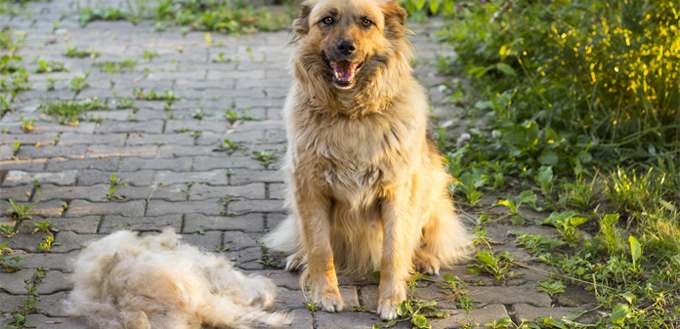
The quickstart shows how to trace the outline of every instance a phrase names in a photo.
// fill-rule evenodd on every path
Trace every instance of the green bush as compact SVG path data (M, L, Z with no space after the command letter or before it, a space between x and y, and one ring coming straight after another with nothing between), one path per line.
M489 142L497 148L514 150L515 156L506 156L506 160L523 159L518 171L535 170L541 165L551 165L563 173L578 173L595 158L598 164L611 168L623 163L670 157L680 151L680 65L680 31L677 23L680 18L680 4L662 0L593 1L585 2L573 0L508 1L502 0L464 2L437 0L436 10L443 11L449 22L440 36L455 45L456 55L442 61L441 66L450 72L464 72L486 88L475 108L493 110L493 127L500 138ZM493 146L488 153L492 159L496 157ZM425 1L407 0L414 6ZM566 163L557 159L570 159Z

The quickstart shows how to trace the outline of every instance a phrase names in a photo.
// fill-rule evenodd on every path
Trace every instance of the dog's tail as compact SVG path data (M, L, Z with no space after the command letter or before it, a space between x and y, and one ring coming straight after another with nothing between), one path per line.
M298 221L295 217L291 215L282 222L271 232L264 237L263 241L267 246L273 250L283 252L287 254L294 254L302 248L302 237L300 236L301 232Z

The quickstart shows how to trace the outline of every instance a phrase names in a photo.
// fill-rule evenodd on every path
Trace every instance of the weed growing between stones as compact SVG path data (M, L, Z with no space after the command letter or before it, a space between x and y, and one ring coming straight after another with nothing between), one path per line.
M434 281L428 276L416 272L412 278L407 283L411 293L408 299L402 302L397 308L397 318L390 321L377 323L372 326L373 329L385 328L389 328L394 326L401 322L408 321L413 325L413 328L424 329L428 329L432 328L431 323L426 319L431 318L444 318L448 316L447 312L442 310L437 310L437 301L425 301L413 298L413 294L417 286L419 280Z
M260 119L255 116L251 113L250 114L250 109L245 110L247 111L242 111L238 112L230 109L225 109L223 117L232 125L238 121L259 121ZM233 104L232 108L236 106Z
M37 312L37 307L40 301L37 286L41 283L46 271L49 271L49 268L45 268L37 267L31 278L24 280L26 292L28 296L23 301L22 307L13 309L11 313L13 321L4 327L7 329L36 328L36 325L26 320L27 315Z
M192 1L161 0L154 4L147 0L128 1L125 8L116 8L96 6L83 6L78 2L76 17L82 26L86 26L90 22L98 20L114 21L119 20L127 20L135 24L144 19L153 19L156 23L153 31L161 31L172 25L187 26L194 30L205 31L212 31L237 35L262 31L275 31L287 28L297 12L291 6L292 1L285 1L283 11L271 12L265 6L257 9L247 2L242 0L232 1L222 1L212 0L196 2ZM186 34L189 29L184 27L181 33Z
M101 72L111 73L128 72L132 72L137 64L137 60L126 59L118 62L114 61L103 61L92 64L99 68Z
M259 161L266 168L268 168L270 164L276 162L277 156L277 155L274 151L268 150L265 150L257 152L253 152L254 158Z
M52 117L63 125L73 125L77 126L79 123L79 117L87 111L100 110L108 110L109 108L108 104L96 97L77 100L79 101L69 100L49 100L40 103L39 110L45 114Z
M4 272L9 273L19 270L19 262L26 257L16 253L15 251L10 248L6 247L7 242L3 242L0 246L0 272ZM4 236L6 231L2 228L0 228L0 233L1 231Z

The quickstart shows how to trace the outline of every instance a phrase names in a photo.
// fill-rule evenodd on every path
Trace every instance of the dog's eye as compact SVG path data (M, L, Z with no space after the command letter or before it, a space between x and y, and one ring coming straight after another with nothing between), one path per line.
M333 17L329 16L322 19L323 23L327 24L328 25L332 24L334 21Z
M373 22L372 21L368 19L364 19L362 22L362 25L366 27L367 27L373 24Z

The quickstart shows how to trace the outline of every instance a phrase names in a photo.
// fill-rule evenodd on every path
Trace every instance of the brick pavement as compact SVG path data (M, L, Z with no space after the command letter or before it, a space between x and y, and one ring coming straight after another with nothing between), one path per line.
M151 233L169 225L182 234L186 242L214 252L217 246L229 245L224 255L234 261L235 266L250 273L266 274L281 288L274 309L293 312L293 328L366 328L380 320L370 311L377 307L377 282L374 278L341 279L341 291L348 308L340 314L307 311L296 275L263 265L262 258L271 256L280 261L280 255L269 255L259 247L256 240L285 217L282 207L282 180L276 164L264 166L252 156L254 151L271 150L280 158L285 146L285 134L280 114L288 84L286 42L291 38L287 32L261 33L239 37L212 34L213 44L207 44L203 32L191 32L182 37L179 27L152 33L153 23L94 22L82 29L70 16L58 22L59 33L54 33L53 24L73 3L56 0L29 4L31 16L14 17L0 16L3 25L25 33L25 38L17 53L29 69L37 67L33 59L63 61L68 72L29 74L33 89L18 93L10 111L0 117L0 220L5 226L13 222L7 217L10 198L23 205L36 205L28 212L34 219L23 224L49 220L58 231L52 253L36 252L38 245L47 235L25 228L11 239L0 235L0 241L24 256L18 272L0 274L0 313L5 324L11 311L27 298L23 283L39 267L49 268L38 289L40 296L37 313L28 318L40 328L85 328L80 320L66 317L58 304L71 287L66 279L69 260L76 257L85 242L123 228ZM499 287L490 277L467 274L464 265L444 272L456 275L468 282L468 296L476 301L469 317L481 324L508 316L515 320L545 316L560 316L589 302L587 298L567 307L553 308L550 296L536 291L536 281L546 276L543 272L520 268L514 270L523 274ZM427 38L427 27L413 26L418 34L412 39L417 51L416 74L429 90L435 115L450 121L447 97L438 87L442 82L456 83L449 78L437 75L432 64L438 56L452 52ZM87 113L92 118L102 117L100 122L82 120L78 126L60 125L37 110L41 101L60 99L83 99L96 96L110 105L112 110ZM421 282L414 297L435 301L451 315L447 319L432 320L434 328L457 327L468 318L438 283ZM163 101L134 100L137 110L116 110L114 103L132 95L133 89L171 91L182 96L166 112ZM516 227L489 226L490 235L521 260L529 254L512 244L508 233ZM133 72L103 73L92 63L123 59L139 61ZM62 55L69 45L101 53L97 58L74 59ZM90 87L77 94L67 88L71 78L85 75ZM230 122L222 116L225 110L253 115L258 121L239 120ZM241 143L243 148L229 154L220 146L224 139ZM33 132L21 130L21 115L25 120L36 119ZM107 201L112 176L123 181ZM210 115L201 120L191 117L199 109ZM155 51L159 55L146 62L143 51ZM46 79L56 79L55 89L46 91ZM524 229L550 234L546 228L530 227ZM355 304L368 311L352 314ZM219 204L218 200L232 197L231 202ZM22 145L15 154L14 142ZM220 55L232 61L219 62ZM396 327L408 327L404 322Z

